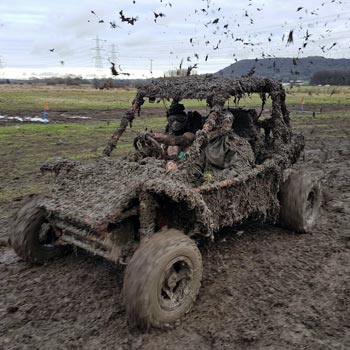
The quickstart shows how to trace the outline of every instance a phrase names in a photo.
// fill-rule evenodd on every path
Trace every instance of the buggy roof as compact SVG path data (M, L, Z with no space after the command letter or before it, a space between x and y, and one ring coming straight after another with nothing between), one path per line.
M265 93L270 94L272 99L285 93L281 83L267 78L255 77L227 78L210 75L201 75L199 76L194 76L170 78L162 78L152 79L150 82L137 88L137 93L136 100L141 100L145 97L152 99L162 98L179 100L186 99L192 99L207 100L210 105L222 104L231 97L235 97L239 98L246 94L257 93L263 94Z

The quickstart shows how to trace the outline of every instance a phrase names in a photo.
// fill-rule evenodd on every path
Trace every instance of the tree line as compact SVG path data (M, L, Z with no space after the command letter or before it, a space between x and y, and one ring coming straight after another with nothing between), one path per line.
M37 84L54 85L81 86L88 85L92 86L97 89L129 88L130 87L132 88L142 84L144 80L134 79L122 79L102 78L86 79L79 76L67 76L63 77L54 77L40 78L32 77L26 80L22 79L0 79L0 84L26 84L33 85Z
M324 70L316 72L312 76L310 82L311 85L350 85L350 70Z

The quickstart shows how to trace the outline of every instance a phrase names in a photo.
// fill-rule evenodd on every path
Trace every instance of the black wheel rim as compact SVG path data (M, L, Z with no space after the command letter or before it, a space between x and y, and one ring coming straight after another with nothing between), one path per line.
M310 224L315 220L317 213L317 192L316 194L315 190L311 190L308 195L306 203L306 222Z
M186 257L181 256L174 259L168 264L161 277L159 288L159 302L162 309L168 311L173 311L182 306L186 299L193 294L193 266L191 261Z
M45 221L40 225L38 233L38 242L41 247L49 250L54 248L57 238L55 234L55 232L52 226L46 221Z

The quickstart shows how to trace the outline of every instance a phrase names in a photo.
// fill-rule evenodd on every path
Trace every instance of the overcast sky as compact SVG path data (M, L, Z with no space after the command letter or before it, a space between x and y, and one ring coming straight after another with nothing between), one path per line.
M53 1L33 0L0 0L0 76L23 77L69 73L90 76L97 74L110 75L110 61L115 62L118 69L130 73L132 78L136 78L162 75L164 71L178 68L182 59L184 68L197 63L199 73L215 72L238 60L249 58L276 57L303 57L313 55L335 58L350 58L350 42L349 38L350 16L350 0L310 0L306 1L260 0L193 0L105 0L101 1L83 0L78 1L68 0ZM136 17L134 25L121 21L119 10L122 10L125 17ZM287 38L292 29L294 42L287 46ZM164 14L155 20L154 12ZM97 50L96 37L101 48ZM101 55L101 61L95 58ZM104 69L99 69L101 62ZM117 25L114 29L110 23Z

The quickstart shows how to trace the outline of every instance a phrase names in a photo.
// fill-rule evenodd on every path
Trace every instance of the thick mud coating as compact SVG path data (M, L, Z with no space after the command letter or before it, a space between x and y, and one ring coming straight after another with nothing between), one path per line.
M152 163L145 160L141 163L133 162L126 160L116 160L102 159L92 164L78 166L71 170L68 175L63 174L57 178L53 191L53 197L47 200L45 205L54 215L70 222L77 222L86 223L86 226L95 229L108 222L108 217L117 215L117 209L122 210L132 205L131 200L136 197L143 183L147 180L165 175L166 171L164 166L164 162L152 159ZM159 167L157 163L161 163Z
M176 103L184 99L190 99L205 100L207 104L214 112L208 122L208 126L210 130L220 125L222 117L222 110L226 101L233 96L235 102L244 96L256 93L260 95L262 102L262 110L268 95L272 101L272 109L271 118L257 123L260 115L256 117L255 123L264 129L266 141L274 146L272 151L283 154L283 144L291 142L291 131L289 127L289 113L286 107L285 99L286 97L285 91L281 83L267 78L253 77L231 78L221 78L210 75L202 75L200 76L191 76L183 78L164 78L154 79L149 83L138 87L136 96L134 98L131 110L127 111L122 118L119 126L115 131L106 146L103 152L104 156L109 156L113 150L117 145L119 139L126 129L128 125L132 125L134 117L141 114L141 108L146 98L153 102L157 100L171 100ZM202 142L197 138L198 143Z
M202 287L193 309L175 325L164 331L152 330L147 334L128 327L121 294L124 268L79 250L73 254L43 266L32 266L20 260L10 248L2 245L0 252L0 348L5 350L34 349L61 349L174 350L183 349L206 350L212 349L267 350L276 349L297 350L301 349L342 350L350 348L349 312L350 308L350 182L349 178L350 160L350 119L333 118L297 120L292 126L303 132L306 138L305 156L298 161L297 166L322 175L324 199L321 214L312 234L297 235L275 226L247 226L222 231L216 235L214 241L207 240L199 244L204 263ZM11 221L2 219L3 229L7 228ZM10 205L5 208L1 215L10 209Z
M247 94L256 93L266 94L271 94L272 99L276 99L279 96L284 96L284 90L282 86L279 82L270 79L257 77L227 78L216 77L212 75L202 75L200 76L193 76L181 78L155 79L149 84L139 87L135 100L141 105L145 97L155 100L159 98L163 99L174 99L178 101L185 99L191 99L206 100L210 107L217 105L223 105L228 98L233 97L240 98Z
M181 220L176 222L176 228L183 230L191 217L192 227L187 228L190 234L199 234L213 237L213 233L223 227L239 223L248 218L276 221L278 217L279 207L277 196L283 170L297 158L303 146L303 138L293 137L293 143L286 144L277 151L267 157L266 146L263 164L253 164L253 153L248 141L233 136L234 146L240 148L236 154L234 167L223 169L208 168L201 159L205 147L209 144L211 132L205 130L197 132L197 138L188 155L179 162L177 171L166 171L165 161L147 158L136 161L130 159L116 160L102 159L90 165L79 165L58 176L52 195L42 204L52 217L90 232L104 231L119 219L120 215L134 208L145 208L140 214L141 230L152 234L158 225L151 222L156 220L156 207L161 199L169 201L164 204L165 208L175 201L178 205L175 211L181 207L188 211ZM154 205L150 199L141 205L141 196L145 191L154 197ZM219 119L222 114L214 112L208 117L208 122L212 121L212 117ZM213 132L219 131L222 137L220 121L216 120L216 127ZM210 181L205 180L204 170L212 177Z
M93 164L77 166L67 174L63 174L57 178L52 195L43 202L43 206L55 217L89 231L99 231L107 229L108 225L115 222L121 214L139 206L142 199L142 192L165 196L178 203L184 203L197 214L198 224L210 228L211 222L211 216L200 195L194 191L194 186L188 183L186 172L180 171L170 172L165 169L165 161L147 158L136 162L127 159L117 160L102 159ZM152 213L151 207L148 202L146 206ZM146 215L151 215L147 211ZM140 218L146 220L150 218Z
M146 234L151 234L157 227L158 203L163 199L165 208L173 202L178 204L174 211L184 208L187 212L180 222L176 220L176 228L184 230L185 224L192 223L186 232L192 235L198 234L213 237L214 232L228 225L239 224L246 218L276 221L278 217L279 207L277 196L283 172L288 167L295 163L304 147L304 140L301 135L293 133L290 126L289 114L285 104L285 91L280 83L272 80L254 77L236 79L207 76L167 79L154 79L149 84L139 87L131 109L125 114L104 150L104 155L109 156L123 133L140 110L145 98L152 100L172 98L175 104L184 98L205 99L212 110L205 120L203 128L197 131L194 142L187 154L178 164L178 170L173 172L165 172L165 164L150 158L110 162L103 160L88 168L78 167L57 184L53 200L49 200L44 205L53 216L89 231L105 230L109 225L115 223L116 214L126 212L134 206L140 208L140 230ZM260 120L256 112L223 108L225 101L232 96L239 100L244 94L259 93L264 104L268 93L272 101L272 111L269 118ZM218 149L228 147L231 153L230 163L234 166L210 166L210 160L217 157ZM142 192L147 192L152 195L141 199ZM174 220L162 224L172 227ZM205 172L211 177L211 181L206 181ZM224 157L220 162L225 164ZM214 147L214 152L208 152ZM168 204L163 198L168 198Z

